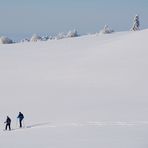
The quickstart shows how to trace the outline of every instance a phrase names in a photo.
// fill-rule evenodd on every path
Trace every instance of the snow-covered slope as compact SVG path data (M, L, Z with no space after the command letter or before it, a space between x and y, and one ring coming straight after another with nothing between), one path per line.
M0 132L0 146L3 148L17 147L30 148L99 148L146 148L148 144L147 140L148 134L148 71L147 67L148 63L148 45L147 41L148 35L148 30L134 32L124 32L107 35L90 35L76 38L34 43L24 43L8 45L0 45L0 122L3 123L8 114L12 120L12 127L16 129L16 117L19 111L23 112L25 116L25 129L18 130L14 130L10 132ZM5 125L1 124L0 128L3 129Z

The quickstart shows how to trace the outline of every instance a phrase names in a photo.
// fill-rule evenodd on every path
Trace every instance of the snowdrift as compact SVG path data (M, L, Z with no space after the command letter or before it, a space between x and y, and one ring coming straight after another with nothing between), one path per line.
M12 44L14 42L12 40L6 37L2 36L0 38L0 44Z

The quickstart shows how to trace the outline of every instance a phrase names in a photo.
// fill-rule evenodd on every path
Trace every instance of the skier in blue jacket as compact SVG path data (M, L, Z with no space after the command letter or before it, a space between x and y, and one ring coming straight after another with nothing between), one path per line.
M22 128L22 121L24 118L24 116L20 111L19 114L17 118L19 119L20 128Z

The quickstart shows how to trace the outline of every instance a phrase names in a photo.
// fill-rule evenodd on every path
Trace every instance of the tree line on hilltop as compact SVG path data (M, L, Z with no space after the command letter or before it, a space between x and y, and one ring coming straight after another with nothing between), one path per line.
M33 35L30 39L26 38L21 40L20 42L36 42L41 41L54 40L58 40L66 38L69 38L78 37L79 35L77 31L78 30L72 30L74 31L69 31L69 32L65 34L66 33L59 33L58 35L54 36L42 36L42 37L36 34ZM136 31L140 30L140 24L139 17L140 16L136 15L133 20L133 24L130 30L131 31ZM1 36L0 39L0 44L8 44L17 43L15 42L11 39L7 37ZM109 34L114 32L115 31L108 26L109 25L105 25L103 29L98 33L101 34Z

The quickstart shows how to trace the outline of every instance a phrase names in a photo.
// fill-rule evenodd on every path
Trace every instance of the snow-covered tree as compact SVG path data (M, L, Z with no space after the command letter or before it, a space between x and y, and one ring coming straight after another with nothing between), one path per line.
M55 39L54 36L47 36L50 38L47 40L51 40Z
M42 41L47 41L49 38L49 36L42 36Z
M27 42L31 41L27 38L23 39L22 38L21 42Z
M140 25L139 16L137 14L134 18L133 23L133 27L132 25L131 31L135 31L140 30Z
M54 38L58 40L61 39L66 38L66 35L64 33L60 33Z
M109 25L105 25L104 27L100 32L100 34L109 34L114 32L115 31L111 29L107 26Z
M78 35L77 30L72 30L74 31L69 31L66 36L68 38L74 37L78 37Z
M0 39L0 44L12 44L14 42L12 40L7 37L1 36Z
M42 37L39 36L35 34L31 37L30 41L33 42L42 41Z

